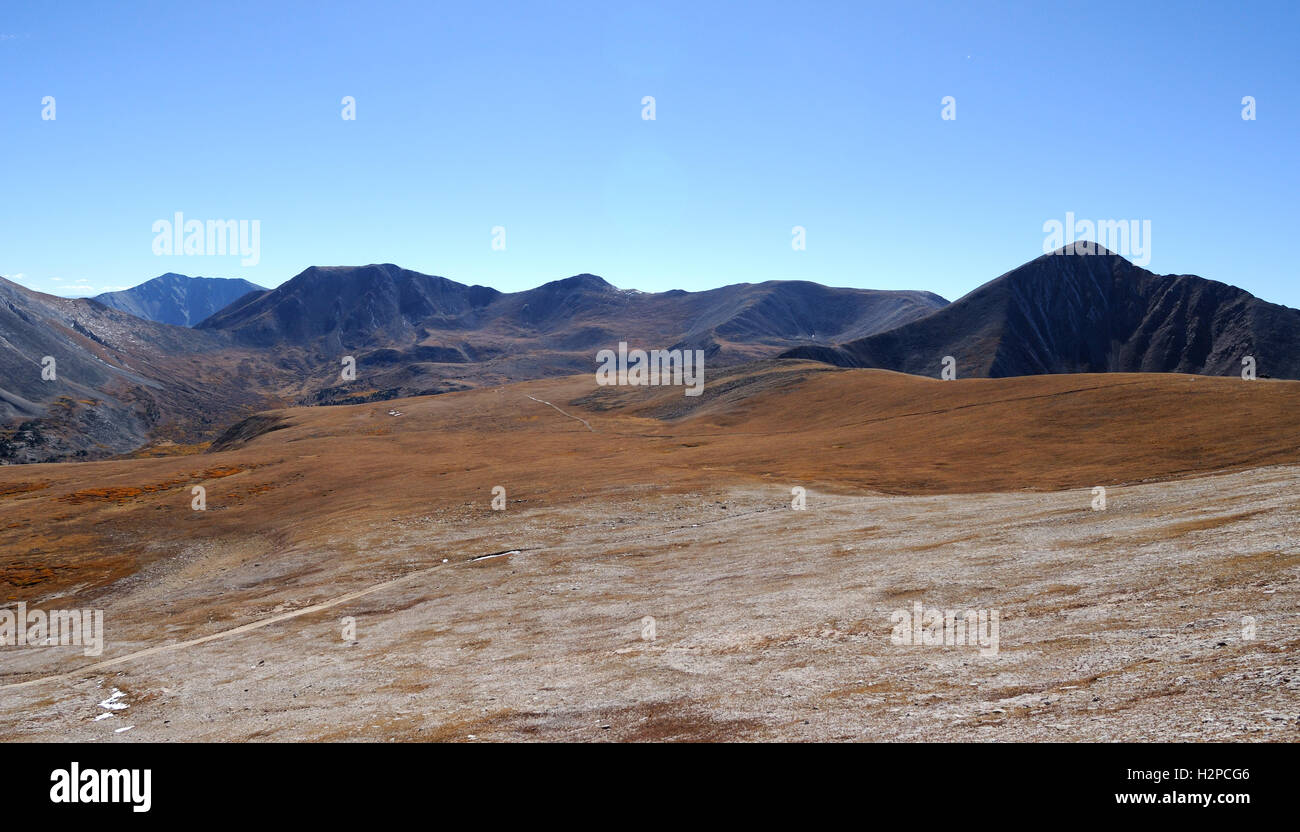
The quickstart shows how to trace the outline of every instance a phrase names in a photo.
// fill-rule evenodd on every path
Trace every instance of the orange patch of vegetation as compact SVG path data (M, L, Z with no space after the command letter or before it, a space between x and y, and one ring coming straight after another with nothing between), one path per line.
M120 505L127 503L145 494L157 493L186 483L186 479L177 479L139 486L119 486L85 489L61 496L57 500L75 505L92 502L110 502Z
M49 487L50 483L46 481L40 482L26 482L0 483L0 498L11 496L18 494L28 493Z
M26 599L30 603L36 593L48 596L75 584L105 585L133 573L139 566L134 557L121 553L109 552L95 545L93 537L86 535L72 535L63 539L64 548L56 556L47 551L32 549L15 555L12 561L0 564L0 588L11 590L3 596L10 601Z
M211 468L201 473L192 474L195 478L202 479L213 479L226 477L243 472L248 469L234 466L224 466Z
M201 480L220 479L244 472L255 466L218 466L199 472L190 472L187 476L139 486L118 486L84 489L61 496L57 500L75 505L94 502L110 502L122 505L144 495L156 493Z
M21 588L33 586L49 580L55 576L54 569L45 566L11 565L0 570L0 582L15 588Z
M143 489L135 487L112 487L106 488L83 489L57 498L62 502L78 505L89 502L112 502L121 505L144 493Z

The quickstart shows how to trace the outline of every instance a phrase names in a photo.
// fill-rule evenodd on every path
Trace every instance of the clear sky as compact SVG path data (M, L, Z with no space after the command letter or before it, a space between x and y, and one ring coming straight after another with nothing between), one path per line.
M71 296L130 286L162 273L241 277L272 287L310 266L383 262L510 291L587 271L624 288L697 290L737 282L800 278L838 286L929 289L952 299L1041 253L1048 219L1149 219L1152 271L1191 273L1241 286L1265 299L1300 307L1296 262L1300 183L1300 4L1292 2L849 3L415 2L27 3L5 0L0 18L0 273L38 290ZM182 211L187 219L241 219L260 222L260 263L245 268L239 256L156 256L152 224ZM806 251L791 248L793 225L806 228ZM356 120L341 118L343 96L356 98ZM1242 120L1243 96L1256 99L1256 120ZM654 96L656 120L643 120L642 97ZM956 100L956 120L940 117L945 95ZM505 227L505 250L493 250L492 227ZM55 97L55 119L42 119L44 97Z

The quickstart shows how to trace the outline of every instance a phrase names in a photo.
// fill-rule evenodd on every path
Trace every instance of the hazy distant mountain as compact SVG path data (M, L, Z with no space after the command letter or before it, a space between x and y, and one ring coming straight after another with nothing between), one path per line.
M126 290L105 293L92 298L103 304L149 320L181 326L193 326L247 294L265 292L265 288L241 279L193 277L172 273L168 273Z
M1063 250L1036 259L993 280L926 318L833 347L799 347L784 353L783 357L813 358L842 366L882 368L938 377L944 355L954 356L959 377L998 377L1054 373L1111 372L1174 372L1213 375L1239 375L1244 355L1254 356L1259 376L1300 379L1300 311L1265 302L1236 287L1194 276L1155 275L1106 250L1092 255Z

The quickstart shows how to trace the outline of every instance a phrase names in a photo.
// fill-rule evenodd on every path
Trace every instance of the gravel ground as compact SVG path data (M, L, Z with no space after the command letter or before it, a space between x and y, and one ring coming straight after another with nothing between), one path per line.
M512 505L503 513L459 507L401 516L265 558L265 546L198 543L118 583L102 599L110 645L98 659L71 648L5 650L0 686L0 739L128 742L156 740L1049 740L1296 741L1300 736L1300 626L1296 580L1300 567L1300 466L1272 466L1208 477L1110 488L1101 512L1089 490L925 496L845 496L808 489L806 510L791 509L791 485L740 479L725 486L671 490L652 483L622 483L565 505ZM891 614L927 608L997 611L1000 628L997 655L969 646L894 645ZM644 616L655 617L655 640L642 638Z

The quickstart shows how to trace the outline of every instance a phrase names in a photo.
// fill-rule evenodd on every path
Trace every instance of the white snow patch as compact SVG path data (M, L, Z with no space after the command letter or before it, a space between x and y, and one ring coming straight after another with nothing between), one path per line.
M112 711L121 710L129 707L128 703L118 701L126 695L117 688L113 688L108 698L102 702L99 703L99 707Z

